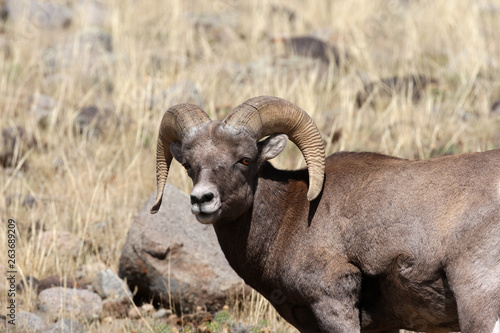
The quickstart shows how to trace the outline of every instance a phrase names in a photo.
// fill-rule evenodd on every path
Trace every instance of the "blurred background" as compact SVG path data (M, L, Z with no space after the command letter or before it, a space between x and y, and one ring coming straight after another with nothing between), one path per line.
M217 0L0 0L0 244L7 244L7 219L14 218L17 226L16 263L19 279L28 287L26 277L58 276L77 281L106 267L115 271L131 221L155 189L155 148L160 118L170 105L187 102L199 105L214 119L222 119L231 108L254 96L272 95L288 99L310 113L323 135L328 154L341 150L374 151L415 160L456 153L482 151L500 147L500 0L353 0L349 1ZM254 296L227 309L233 320L253 325L256 331L292 331L260 297ZM160 328L151 317L130 318L85 321L85 330L92 332L168 332L179 330L166 322ZM297 149L292 144L273 162L277 167L293 169L306 165ZM17 310L37 311L37 293L20 291L16 294ZM192 184L181 167L175 162L168 181L188 193ZM7 281L1 280L0 309L7 305ZM7 271L7 250L0 251L0 271ZM224 331L213 327L209 331Z

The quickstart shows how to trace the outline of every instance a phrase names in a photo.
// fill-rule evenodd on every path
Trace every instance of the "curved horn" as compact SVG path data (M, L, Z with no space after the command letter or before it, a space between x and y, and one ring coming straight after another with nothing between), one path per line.
M308 114L303 110L289 101L280 98L268 96L253 97L232 110L226 117L223 122L227 128L235 134L245 131L259 139L265 136L276 133L285 133L293 143L299 147L306 161L309 173L309 189L307 195L309 201L314 200L320 193L322 189L324 180L325 154L323 142L320 134L315 124Z
M153 215L158 211L161 205L163 192L166 182L171 162L173 157L170 150L170 146L172 142L181 140L185 137L192 133L194 129L203 123L210 121L209 116L202 110L198 106L190 104L178 104L168 109L163 116L160 127L157 145L156 161L157 194L155 203L150 211Z

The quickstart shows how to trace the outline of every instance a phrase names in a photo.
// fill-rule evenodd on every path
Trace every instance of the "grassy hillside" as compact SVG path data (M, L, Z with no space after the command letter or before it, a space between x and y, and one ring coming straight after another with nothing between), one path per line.
M500 146L500 110L492 106L500 97L500 1L360 0L345 1L219 0L210 1L192 0L100 0L95 2L101 16L92 16L89 9L76 0L58 0L55 4L71 11L69 22L50 24L51 18L20 11L0 24L0 130L10 130L14 139L0 138L0 244L7 244L7 219L15 219L19 235L16 245L16 266L20 276L46 277L53 274L77 279L77 273L85 264L116 268L130 222L155 188L155 145L160 118L170 105L185 101L199 104L214 118L221 118L233 107L254 96L273 95L288 99L306 110L317 122L327 143L327 153L341 150L376 151L405 158L422 159L445 154L487 150ZM294 54L287 45L287 38L306 35L317 37L335 47L339 57L336 64L331 54L326 60ZM275 320L275 315L260 298L256 297L239 308L232 309L234 316L257 323L263 320L274 329L287 330L288 326ZM300 153L291 145L273 162L281 168L295 168L305 166ZM168 181L188 192L191 184L183 169L175 162ZM35 295L17 293L18 308L30 311L36 308ZM114 329L125 332L149 330L146 324L123 320ZM61 244L48 237L50 233L68 232L76 244ZM0 264L7 268L7 247L2 245ZM88 327L96 333L108 324L95 322ZM391 78L398 82L387 88L380 80ZM6 293L0 295L0 309L7 305Z

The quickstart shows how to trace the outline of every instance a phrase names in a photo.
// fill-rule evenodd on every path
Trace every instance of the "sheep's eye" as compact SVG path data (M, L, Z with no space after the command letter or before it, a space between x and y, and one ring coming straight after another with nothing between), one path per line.
M246 166L249 166L251 162L251 159L246 157L244 158L243 158L238 162Z
M185 169L188 170L190 169L190 165L188 163L184 163L182 164Z

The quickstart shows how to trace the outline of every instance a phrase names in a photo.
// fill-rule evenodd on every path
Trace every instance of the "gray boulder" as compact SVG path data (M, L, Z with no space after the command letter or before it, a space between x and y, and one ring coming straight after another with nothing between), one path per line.
M231 268L222 253L212 226L200 224L190 212L189 196L168 184L165 189L161 210L155 215L150 214L150 208L155 200L155 194L151 195L148 201L132 223L128 235L119 263L119 276L127 281L131 290L137 290L134 300L138 302L154 300L163 305L168 306L170 300L177 309L192 309L198 305L205 306L210 310L216 310L222 307L230 294L234 295L246 288L243 282Z
M16 315L16 328L21 332L31 332L35 333L42 332L46 327L46 326L42 318L33 313L20 310Z
M98 294L103 298L107 298L123 300L129 299L132 295L128 287L123 280L118 277L111 269L106 269L98 272L92 285L97 294Z
M56 319L66 315L72 316L88 320L97 319L102 309L102 301L100 296L90 291L84 290L59 287L53 288L45 289L39 295L38 302L39 310L45 313L51 319Z

